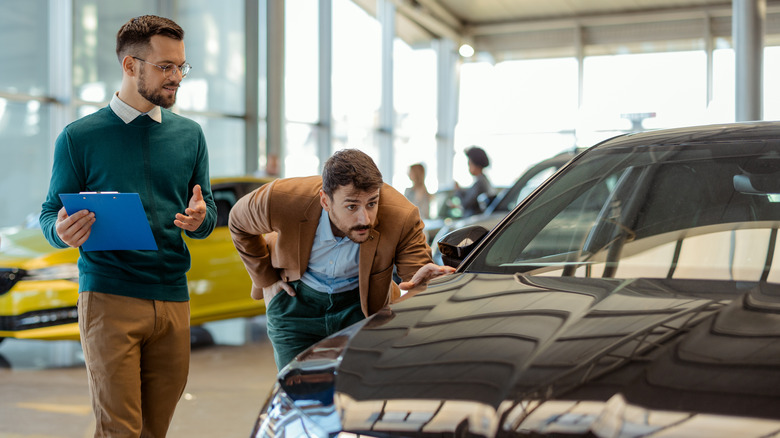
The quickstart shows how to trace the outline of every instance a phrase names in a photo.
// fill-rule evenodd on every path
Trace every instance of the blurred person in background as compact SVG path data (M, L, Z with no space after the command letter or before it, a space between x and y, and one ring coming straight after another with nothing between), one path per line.
M461 188L456 181L455 184L456 194L461 202L465 217L480 213L484 210L479 202L481 194L489 197L493 196L494 190L484 171L490 164L489 159L485 151L481 147L473 146L465 150L465 153L468 158L468 164L469 172L474 178L474 182L472 186L466 189Z
M429 211L430 207L431 195L428 191L425 184L425 179L426 171L424 165L420 163L410 165L408 175L412 182L412 186L406 189L404 195L408 199L415 205L418 207L421 219L428 219L430 215Z

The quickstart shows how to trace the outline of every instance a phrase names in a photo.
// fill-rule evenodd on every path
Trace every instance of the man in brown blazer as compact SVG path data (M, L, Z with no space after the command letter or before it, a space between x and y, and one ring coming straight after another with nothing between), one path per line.
M325 164L322 176L279 179L263 186L239 200L230 212L229 228L235 245L253 281L252 298L265 300L269 339L273 344L276 363L280 369L301 352L318 341L374 313L400 296L400 289L409 290L424 284L432 278L452 272L453 268L433 264L418 209L404 196L382 180L382 175L370 157L357 149L346 149L335 153ZM404 281L398 286L393 281L393 267Z

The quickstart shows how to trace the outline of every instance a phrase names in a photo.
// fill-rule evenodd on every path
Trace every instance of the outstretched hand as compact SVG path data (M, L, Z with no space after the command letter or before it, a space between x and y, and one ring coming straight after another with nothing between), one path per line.
M410 281L402 282L398 285L401 290L411 291L422 286L426 286L429 281L440 276L450 274L454 272L455 268L448 266L442 266L431 263L428 263L420 268L414 275Z
M177 213L174 222L175 225L180 228L189 231L194 231L198 229L204 220L207 211L207 207L203 197L200 185L195 185L193 188L193 194L189 202L188 208L185 210L185 214Z

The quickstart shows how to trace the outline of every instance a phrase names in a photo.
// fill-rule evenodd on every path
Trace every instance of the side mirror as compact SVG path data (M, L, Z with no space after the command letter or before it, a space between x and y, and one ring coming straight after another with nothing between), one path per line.
M733 182L735 190L741 193L746 194L758 195L775 194L780 193L780 174L776 173L771 174L761 175L734 175Z
M473 225L452 231L441 238L437 244L442 256L442 261L446 266L457 267L482 239L488 234L488 230L481 226Z

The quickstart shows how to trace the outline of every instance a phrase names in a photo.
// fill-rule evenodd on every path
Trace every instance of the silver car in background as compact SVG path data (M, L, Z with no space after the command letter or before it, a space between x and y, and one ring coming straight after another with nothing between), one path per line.
M543 182L574 157L577 151L571 150L562 152L533 165L523 172L511 186L500 191L484 209L482 213L471 216L454 218L444 222L437 228L434 236L431 240L434 262L442 265L441 254L436 243L444 236L454 230L473 225L478 225L488 230L492 228L527 196Z

